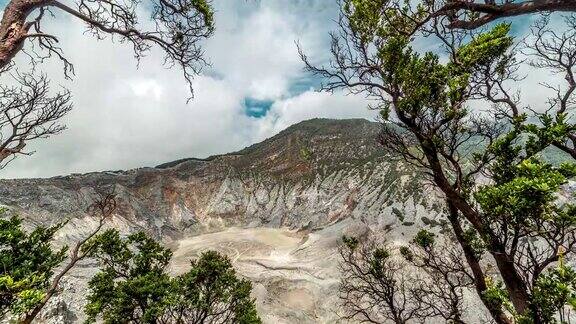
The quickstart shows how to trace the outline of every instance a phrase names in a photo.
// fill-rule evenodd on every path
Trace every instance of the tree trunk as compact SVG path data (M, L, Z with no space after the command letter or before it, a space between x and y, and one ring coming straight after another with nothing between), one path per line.
M510 257L503 252L495 251L491 253L495 260L501 276L509 294L510 300L514 306L515 309L518 314L525 314L530 308L530 296L528 292L528 289L520 276L516 270L514 263L510 258Z
M433 172L434 181L438 187L442 190L450 204L455 208L461 212L465 219L467 219L482 237L486 237L485 242L488 246L488 250L495 260L496 264L510 297L512 303L515 309L518 314L524 314L529 310L530 300L528 289L516 269L513 260L506 254L504 246L502 247L496 234L487 226L482 222L481 215L461 195L458 191L454 189L444 174L442 165L439 160L434 145L424 138L419 138L421 146Z
M433 16L449 15L455 11L459 11L466 12L470 14L476 14L475 18L463 20L456 19L450 23L449 27L469 30L476 29L498 19L542 12L576 12L576 0L540 0L518 1L507 1L502 4L492 4L485 2L480 2L460 0L455 1L447 1L446 5L433 14Z
M449 209L449 215L448 217L458 241L463 250L467 262L472 272L474 279L475 288L480 299L490 313L495 322L499 324L511 324L512 322L506 315L501 308L494 308L483 296L484 292L487 290L486 279L478 259L469 243L465 238L463 229L458 218L458 210L453 203L447 200L447 204Z
M22 49L30 27L26 20L29 14L34 10L42 6L47 0L11 0L4 10L3 16L0 22L0 70L1 70L10 64L15 55Z

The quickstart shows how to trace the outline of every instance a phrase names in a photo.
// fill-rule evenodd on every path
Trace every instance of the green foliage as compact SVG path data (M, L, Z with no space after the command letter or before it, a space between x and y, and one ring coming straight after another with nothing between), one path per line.
M359 243L358 239L354 237L349 237L344 235L342 238L343 242L347 248L351 250L355 250L358 247Z
M564 165L561 170L549 164L532 158L523 161L516 166L505 169L506 175L498 178L510 180L496 184L483 186L475 195L476 200L488 216L496 215L500 218L505 217L512 226L517 225L529 227L537 226L543 222L561 220L556 218L557 214L562 211L555 206L556 193L567 180L563 173L569 174ZM570 221L576 225L576 218Z
M434 219L431 219L425 216L423 216L422 215L421 220L423 224L428 226L433 227L441 226L442 224Z
M212 6L208 1L204 0L191 0L190 4L194 9L202 15L204 21L205 27L206 25L210 33L214 30L214 10Z
M411 261L415 258L414 257L413 252L408 248L410 247L405 246L401 246L399 250L401 254L406 260Z
M486 245L482 239L478 235L477 231L472 228L468 228L468 229L464 231L463 236L464 236L464 240L468 243L472 250L475 256L479 259L480 259L486 250Z
M432 248L433 245L435 241L435 234L426 230L422 229L417 234L414 238L413 241L416 245L426 250Z
M488 307L495 309L499 309L503 308L508 310L512 312L513 309L511 303L510 303L508 294L501 281L494 282L491 278L486 278L486 283L487 289L482 292L482 296L484 300L488 303Z
M408 0L404 0L404 3L398 3L398 6L393 7L389 5L390 0L344 0L342 8L344 13L349 19L351 30L358 35L358 38L364 43L374 42L379 43L384 43L392 40L399 35L409 35L417 26L417 20L424 16L424 7L419 6L415 12L411 12L410 4ZM414 19L406 19L406 15L413 15ZM387 17L388 21L381 19L384 14Z
M238 279L229 259L214 251L203 252L200 258L191 262L191 270L183 275L174 279L175 297L170 306L174 310L184 309L184 317L194 317L193 314L209 314L207 322L215 321L218 317L217 313L226 308L230 314L228 322L233 323L260 323L254 303L250 296L252 285L248 280Z
M381 69L387 71L385 83L393 84L402 90L403 96L397 99L394 107L410 116L414 116L431 113L450 120L457 120L463 118L467 113L465 109L456 109L465 97L466 89L469 84L469 77L478 67L495 61L509 59L502 56L512 44L512 38L507 35L510 27L504 24L495 26L492 30L480 35L471 42L457 51L457 60L446 64L442 64L437 54L430 52L420 55L412 50L410 46L410 39L396 30L398 25L389 22L391 26L379 28L385 30L393 25L395 32L380 32L380 41L376 42L378 55L382 65ZM369 1L352 1L358 5L350 18L352 29L357 28L368 40L376 36L367 32L375 22L370 23L372 18L362 21L360 17L377 15L377 11L368 12L365 6L379 6ZM390 119L390 103L383 103L381 107L381 115L385 121Z
M390 256L390 252L387 250L382 248L378 248L373 251L373 258L376 260L385 260L389 258Z
M387 1L385 0L350 0L343 3L343 10L351 19L351 27L360 37L363 42L371 42L377 33L382 33L380 21L380 15Z
M23 230L20 218L14 216L8 219L0 219L0 313L4 314L10 312L17 315L26 313L38 304L45 297L45 292L49 285L49 281L55 269L64 260L67 247L54 251L51 244L56 232L64 224L60 224L50 227L38 227L29 233ZM6 210L0 208L0 216L6 216Z
M159 321L175 321L179 318L188 317L195 318L199 313L206 314L205 322L226 318L235 323L259 323L260 319L256 313L254 302L250 297L251 285L249 281L238 279L229 259L214 252L205 252L196 260L192 260L190 271L178 277L171 277L165 272L172 255L171 251L163 247L157 242L143 233L135 233L123 239L116 230L108 230L94 238L89 244L93 256L99 260L103 267L89 282L90 291L85 309L89 322L103 321L107 323L123 323L130 320L146 323L155 323Z
M304 146L303 145L300 149L299 154L300 152L300 158L304 161L308 162L312 160L313 155L312 151L308 148Z
M512 130L512 131L497 139L492 145L487 148L487 155L493 156L494 160L490 166L490 169L492 173L492 179L496 184L508 181L514 178L515 174L513 166L516 164L522 150L521 146L516 144L519 134L518 130Z
M567 114L563 113L552 115L546 113L538 116L538 118L540 125L534 124L523 124L519 126L521 130L530 135L526 144L527 155L531 156L538 153L551 144L562 142L569 134L575 130L575 125L570 123L569 122Z
M170 291L171 281L165 270L173 253L142 233L133 234L123 240L117 230L108 230L94 238L88 245L92 250L92 255L102 263L103 267L89 282L90 292L85 310L89 322L95 322L100 314L105 323L121 323L128 319L133 319L137 317L146 323L152 323L161 316L169 302L167 292Z
M576 127L569 117L571 106L555 110L563 98L552 98L550 113L532 114L538 118L536 123L528 123L529 116L521 111L520 99L506 90L508 81L515 81L516 61L509 24L499 24L469 39L441 28L436 30L449 49L446 63L435 53L418 53L411 46L415 38L432 30L423 28L414 33L431 2L421 1L415 8L412 1L395 1L343 0L342 38L335 37L333 49L334 59L331 70L310 69L333 80L331 88L348 88L376 100L382 118L402 130L395 132L389 128L383 134L382 144L412 164L421 166L456 209L455 218L466 229L460 243L470 245L477 260L467 259L472 267L487 271L483 262L477 262L487 251L495 258L502 283L486 279L487 290L476 280L483 301L497 322L510 314L537 322L550 322L561 308L575 302L572 293L572 269L544 272L553 265L556 246L573 246L576 229L576 206L558 201L558 193L571 177L576 175L576 163L549 164L540 157L545 148L555 144L569 152ZM415 259L421 251L433 256L435 235L422 229L415 237L410 247L401 247L400 252L408 260ZM573 66L558 68L557 60L562 61L564 45L558 43L559 53L543 36L544 57L538 66L559 70ZM467 104L471 98L487 99L495 105L492 118L469 116ZM473 153L473 162L463 156L463 143L476 137L480 148ZM529 304L534 314L516 314L514 306L523 312ZM377 269L381 258L372 257L372 268ZM572 100L571 91L566 94L564 105ZM426 217L423 222L430 223Z
M386 262L390 256L390 252L383 248L377 248L372 251L372 256L370 260L370 271L375 278L384 278L386 269Z
M401 86L406 95L398 104L399 109L413 115L418 113L424 108L447 113L452 114L452 111L447 111L448 107L448 94L445 90L449 82L448 68L440 64L438 56L432 53L426 53L421 57L416 54L412 54L410 48L407 48L405 53L410 57L409 63L404 68L401 75ZM419 76L417 79L413 76Z
M474 196L486 216L486 220L504 222L513 228L518 228L535 233L534 241L547 234L541 229L548 228L554 231L571 231L576 225L576 207L572 204L558 205L556 194L567 181L575 175L575 163L563 163L556 167L539 159L534 156L547 146L558 131L557 127L549 123L547 128L539 129L532 125L525 127L517 127L489 148L496 157L496 162L490 166L495 183L481 187ZM515 315L513 307L505 303L508 297L492 286L483 295L496 306L501 304L507 306L510 312L514 314L518 323L534 323L536 318L546 323L555 323L557 314L561 314L565 306L573 307L576 295L574 291L576 275L573 269L562 264L558 267L535 277L535 284L531 292L530 302L532 306L528 312ZM517 144L521 133L518 129L526 130L532 134L527 140L525 145ZM528 158L523 157L524 152Z
M456 55L456 62L452 62L453 65L459 69L463 69L465 72L469 72L480 66L485 66L505 55L507 51L513 43L513 38L509 36L510 28L510 24L497 24L492 30L478 35L471 41L458 49Z
M576 309L576 272L571 267L561 264L557 267L550 270L545 274L539 277L536 283L533 293L533 301L538 307L540 317L547 323L556 323L555 314L562 311L565 305L570 305L571 308Z
M576 163L570 162L565 162L561 163L557 170L560 173L565 177L568 178L572 178L576 176Z
M403 212L399 209L395 207L392 208L392 213L401 221L399 222L404 222L405 218L405 216Z

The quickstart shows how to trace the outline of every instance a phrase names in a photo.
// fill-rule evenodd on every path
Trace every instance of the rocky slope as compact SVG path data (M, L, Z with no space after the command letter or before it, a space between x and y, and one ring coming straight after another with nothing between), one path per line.
M415 225L436 226L440 205L431 190L418 183L418 176L403 164L392 159L377 145L378 124L361 119L345 120L314 119L294 125L275 136L238 152L201 159L185 159L150 168L80 174L44 179L0 180L0 204L8 206L19 213L30 223L50 224L69 217L69 222L61 232L62 240L72 240L84 234L95 222L83 212L99 188L115 188L119 207L110 224L126 232L143 230L172 245L175 251L174 272L185 271L188 260L202 250L212 248L228 253L235 262L240 272L255 282L255 293L260 311L267 322L331 322L336 319L337 259L334 254L339 236L348 231L356 233L379 229L400 240L414 232ZM77 313L81 303L71 284L68 293L76 295L78 301L67 306L56 303L55 307L68 308ZM84 282L94 265L88 265L77 273L79 282ZM60 316L60 321L75 321L73 317Z

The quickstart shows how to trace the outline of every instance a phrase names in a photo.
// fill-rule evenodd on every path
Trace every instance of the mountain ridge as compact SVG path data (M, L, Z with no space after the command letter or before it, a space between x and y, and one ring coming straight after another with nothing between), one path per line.
M368 223L388 222L384 227L398 223L412 223L437 224L434 218L443 211L435 196L428 200L426 189L421 186L421 176L409 166L388 156L376 141L381 125L364 119L333 119L317 118L294 124L273 136L234 152L212 156L205 159L189 158L163 163L156 167L145 167L122 171L104 171L45 178L0 180L0 204L13 208L34 223L50 224L65 217L77 221L87 215L83 212L95 195L97 188L112 187L118 192L120 204L117 220L130 230L145 230L160 238L169 238L202 232L210 228L224 228L231 225L303 228L322 228L336 219L351 217L367 219ZM416 205L433 214L408 217L399 211L417 209Z
M0 203L20 215L28 226L52 224L70 219L58 234L60 243L81 239L97 222L84 212L99 190L114 190L119 206L107 225L125 233L144 231L174 248L176 257L172 268L175 273L186 269L190 258L207 249L215 249L230 256L239 272L254 283L258 310L266 323L297 323L337 322L338 316L333 312L337 304L338 268L337 248L342 234L364 235L369 232L383 233L393 241L405 242L413 236L418 228L441 226L440 216L443 212L441 201L435 197L434 191L421 185L419 174L407 165L388 156L376 141L381 125L365 120L339 120L315 119L294 125L274 136L236 152L216 156L209 160L188 159L165 168L141 168L118 172L100 172L39 179L0 180ZM87 265L74 275L57 304L47 313L54 313L54 307L65 310L66 318L82 318L82 301L80 293L95 269L94 265Z
M279 195L288 200L308 201L311 205L318 195L327 201L334 201L336 196L340 198L340 205L346 205L345 195L355 195L362 187L371 186L379 193L399 194L406 199L411 198L422 200L422 196L414 197L418 192L416 183L407 176L415 173L405 165L389 158L375 141L380 128L379 124L362 119L339 120L313 119L296 124L265 140L233 153L217 155L209 159L191 159L173 161L174 166L157 168L146 167L118 172L105 171L46 178L0 180L0 204L14 207L24 214L41 214L48 218L54 213L69 215L77 212L80 216L96 190L101 187L113 187L117 192L121 201L120 218L133 218L137 220L156 219L165 220L174 218L196 222L202 218L209 219L213 217L236 223L234 217L241 215L248 218L274 207L269 200ZM290 215L291 222L286 222L281 215L299 204L285 201L273 219L257 219L260 224L272 223L276 225L305 226L300 220L307 218ZM370 200L370 207L380 210L390 206L390 202L378 207L376 202L387 197L371 197L368 191L364 198ZM183 230L191 224L169 224L175 230ZM391 189L386 183L394 183L403 176L403 182ZM319 223L324 216L317 215L313 223ZM245 225L251 223L245 219L239 222Z
M264 145L269 141L271 141L278 137L281 137L292 132L297 131L311 124L315 124L316 128L321 128L323 123L328 123L335 122L342 123L349 122L353 123L356 122L369 124L376 127L379 123L370 121L366 119L362 118L336 119L326 118L311 118L313 119L304 120L289 126L278 133L267 138L259 142L251 144L240 150L227 153L211 155L205 158L189 157L163 163L162 163L153 167L162 169L169 168L188 161L207 162L211 161L219 157L238 155L243 155L257 147Z

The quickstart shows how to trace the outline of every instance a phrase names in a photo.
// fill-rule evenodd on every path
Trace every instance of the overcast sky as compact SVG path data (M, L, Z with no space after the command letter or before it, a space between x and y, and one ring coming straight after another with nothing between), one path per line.
M263 1L214 0L216 11L216 33L205 45L206 55L212 66L194 80L195 98L187 104L188 90L180 71L176 69L168 70L162 67L162 53L153 50L137 67L129 46L114 43L108 40L98 41L85 34L81 23L70 17L57 17L45 23L48 30L59 36L61 47L75 66L76 75L71 83L63 79L61 63L54 59L41 65L56 86L60 84L70 89L74 98L74 110L64 119L68 129L59 135L29 144L26 149L36 152L31 156L22 156L0 171L1 178L28 177L42 177L79 172L126 169L153 165L185 157L202 157L237 150L275 134L293 123L315 117L349 118L354 117L374 118L374 112L368 110L362 98L342 95L330 95L313 91L316 83L304 73L294 42L299 41L313 58L327 58L328 32L333 29L337 11L336 2L331 0ZM29 62L21 54L16 65L21 70L26 70Z
M176 69L168 70L162 67L162 53L153 50L137 67L129 46L114 43L109 40L99 41L84 33L83 25L71 17L57 17L45 22L47 31L59 36L62 49L75 66L76 74L72 82L64 80L61 63L54 59L40 66L54 82L70 89L74 97L74 110L63 120L69 128L59 135L29 144L27 150L36 152L31 156L19 157L0 172L2 178L27 177L45 177L80 172L127 169L158 164L186 157L202 157L237 150L273 135L290 125L314 117L347 118L354 117L375 119L375 112L368 110L364 98L337 94L331 95L313 91L317 83L305 73L294 42L299 41L311 57L318 61L327 60L329 41L328 32L334 29L337 11L336 0L270 0L262 1L216 0L216 33L205 45L206 56L213 65L194 81L195 98L187 104L188 90L180 71ZM29 64L24 55L19 55L16 67L25 71ZM538 93L530 91L537 81L526 81L527 98L537 97Z

